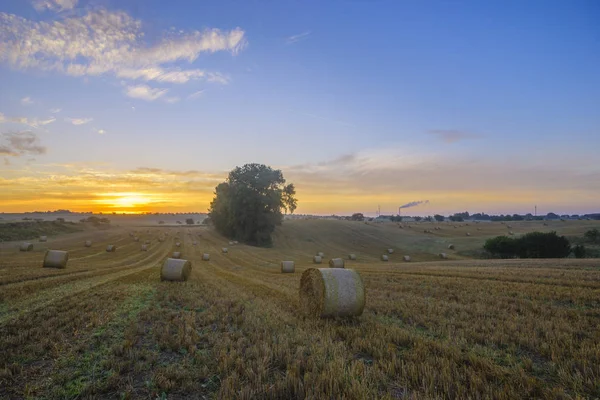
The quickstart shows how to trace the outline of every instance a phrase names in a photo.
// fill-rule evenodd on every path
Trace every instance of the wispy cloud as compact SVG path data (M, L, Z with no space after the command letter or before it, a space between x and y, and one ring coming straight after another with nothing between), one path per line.
M55 11L60 11L73 9L77 4L79 0L33 0L32 3L33 7L39 12L48 10Z
M307 38L312 32L310 31L305 31L305 32L287 37L286 40L286 44L292 44L298 42Z
M1 133L0 138L3 140L0 143L0 155L18 157L25 155L38 155L46 153L46 147L40 145L39 140L36 134L30 131L20 131L18 132Z
M56 117L51 117L44 119L32 118L32 119L25 117L6 117L4 114L0 113L0 123L15 123L27 125L31 127L37 128L44 125L47 125L56 121Z
M169 89L152 88L146 85L136 85L132 86L127 86L125 93L128 97L140 99L148 101L153 101L159 98L167 93Z
M479 135L458 130L441 130L431 130L426 133L437 136L438 138L446 143L454 143L465 139L469 139L481 137Z
M50 109L50 113L59 113L61 110L61 108L52 108L54 109Z
M93 118L71 118L67 117L66 119L65 117L65 121L70 123L74 125L83 125L93 121Z
M169 97L165 99L165 103L166 102L171 104L176 103L180 101L180 98L178 97Z
M21 99L21 104L24 105L29 105L33 104L33 100L29 97L25 97ZM1 58L1 54L0 52L0 56ZM1 50L1 46L0 48Z
M188 100L195 99L199 98L204 92L206 90L199 90L187 96L187 98Z
M107 132L103 129L99 129L98 131L97 129L97 133L102 135L106 133Z

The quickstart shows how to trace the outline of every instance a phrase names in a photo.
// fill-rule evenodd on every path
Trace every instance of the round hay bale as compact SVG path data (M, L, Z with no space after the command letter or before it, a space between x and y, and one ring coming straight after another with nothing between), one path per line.
M454 250L455 248L456 247L452 244L449 244L448 247L448 249Z
M381 261L389 261L389 259L388 255L384 255L386 254L382 255L381 256Z
M173 252L172 258L176 259L180 259L181 257L181 252Z
M407 255L405 255L404 257L403 255L403 259L405 262L409 262L411 261L411 257Z
M222 253L226 254L227 252L228 254L228 248L222 248Z
M164 240L164 238L163 237L159 237L158 240L159 242L163 242Z
M313 258L313 263L317 264L321 264L322 262L322 257L317 255L316 254Z
M39 242L46 242L47 240L47 236L40 236L39 238Z
M439 253L439 257L443 259L447 259L447 254L445 253Z
M91 240L87 240L86 242L85 240L84 246L86 247L90 247L92 246L92 242Z
M27 242L20 244L20 251L26 251L24 252L31 251L32 251L34 246L33 245L32 243Z
M394 249L390 248L391 249L387 249L388 254L393 254L394 253Z
M345 268L345 263L343 259L341 258L335 258L329 260L329 267L332 268Z
M115 252L116 250L116 246L114 245L108 245L106 249L107 252Z
M361 277L355 270L338 268L334 269L322 268L311 268L304 271L301 278L299 294L301 307L306 314L318 317L341 317L360 316L364 310L365 302L365 289Z
M202 260L205 261L209 261L210 259L210 255L208 253L204 253L202 257Z
M48 250L45 255L43 263L43 268L66 268L69 256L67 251L53 250Z
M315 255L322 257L324 257L324 253L322 252L317 252L317 254Z
M146 251L148 250L148 246L145 244L144 243L141 247L141 251Z
M467 231L466 236L470 236L472 235L468 232Z
M229 245L234 245L234 242L233 241L229 241Z
M356 260L356 255L354 254L349 254L348 257L349 260Z
M176 247L180 247L181 245L181 243L179 242L177 242L175 243Z
M509 235L513 235L515 234L511 231L509 231Z
M161 269L161 281L186 281L189 277L191 273L191 262L187 260L170 258L167 258L164 263Z
M280 265L281 267L281 272L284 273L294 273L295 271L295 265L294 261L282 261Z
M199 243L195 241L193 241L192 245L193 243L193 246L195 246Z
M140 238L139 240L139 237L134 237L134 241L137 242L139 242Z
M152 242L150 240L146 240L145 243L145 244L149 244L148 245Z

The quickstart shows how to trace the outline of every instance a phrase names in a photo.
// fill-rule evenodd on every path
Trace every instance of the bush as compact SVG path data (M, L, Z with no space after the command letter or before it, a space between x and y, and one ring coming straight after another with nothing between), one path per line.
M497 237L488 239L484 245L484 249L488 252L495 257L504 258L513 258L517 256L518 252L518 244L517 240L506 236L499 236Z
M577 245L573 247L572 251L575 257L578 258L585 258L586 254L586 250L585 246L581 245Z
M594 229L589 230L584 233L584 237L591 242L595 243L600 237L600 232L598 229L594 228Z
M571 252L571 247L568 239L563 236L559 236L554 232L545 233L541 232L531 232L519 238L513 239L505 236L501 236L487 240L483 248L494 257L507 258L512 258L516 257L523 258L563 258L568 256Z

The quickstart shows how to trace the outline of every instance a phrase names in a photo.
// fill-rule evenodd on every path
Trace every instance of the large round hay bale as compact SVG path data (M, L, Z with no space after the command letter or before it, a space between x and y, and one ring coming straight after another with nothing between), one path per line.
M455 248L456 247L452 244L449 244L448 247L448 249L454 250Z
M468 232L467 231L466 236L470 236L472 235Z
M47 240L47 236L40 236L39 239L40 242L46 242Z
M281 272L284 273L294 273L295 271L295 265L294 261L282 261L280 265L281 267Z
M439 253L439 257L443 259L447 259L447 254L445 253Z
M411 257L407 255L405 255L404 257L403 255L403 259L405 262L409 262L411 261Z
M394 253L394 249L390 248L388 249L387 250L388 254L393 254Z
M180 259L181 257L181 252L180 252L176 251L178 252L173 252L172 258L176 259Z
M148 249L148 245L144 244L141 246L141 251L147 251Z
M309 268L302 274L299 293L301 307L306 314L321 317L340 317L359 316L362 314L365 304L365 289L361 277L355 270L338 268L333 269L325 268Z
M159 237L158 240L159 242L163 242L164 240L164 238L163 237Z
M345 263L343 259L341 258L334 258L329 260L329 267L332 268L343 268L345 267Z
M107 252L115 252L116 250L116 246L114 245L108 245L106 249Z
M354 254L349 254L348 257L349 260L356 260L356 255Z
M67 251L53 250L48 250L45 255L43 263L43 268L66 268L69 256Z
M86 240L84 244L85 246L86 247L90 247L92 246L92 242L91 240L87 240L87 242Z
M388 255L384 255L386 254L382 255L381 256L381 261L389 261L389 259Z
M191 262L187 260L170 258L167 258L164 263L161 269L161 280L174 281L186 281L191 273Z
M324 252L319 251L316 255L322 257L324 257Z
M313 258L313 263L317 264L321 264L322 262L322 257L317 255L316 254Z
M139 240L139 237L134 237L134 241L137 242L139 242L140 238Z
M32 243L27 242L20 244L20 251L26 251L24 252L31 251L32 251L34 246L33 245Z
M228 253L228 248L222 248L222 253Z
M208 253L204 253L202 257L202 260L205 261L209 261L210 259L210 255Z
M179 242L177 242L175 243L176 247L180 247L181 245L181 243Z

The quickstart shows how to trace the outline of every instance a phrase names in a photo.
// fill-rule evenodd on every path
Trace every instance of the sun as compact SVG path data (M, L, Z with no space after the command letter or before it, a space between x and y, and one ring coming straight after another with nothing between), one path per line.
M114 207L133 208L142 205L148 204L148 199L138 196L122 196L124 197L115 198L113 201Z

